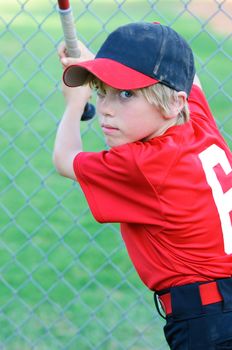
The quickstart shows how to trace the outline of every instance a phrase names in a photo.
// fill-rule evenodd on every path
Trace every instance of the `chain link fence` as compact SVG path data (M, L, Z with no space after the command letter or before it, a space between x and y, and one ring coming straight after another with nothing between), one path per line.
M152 301L152 295L140 282L126 254L117 225L101 225L96 223L90 215L85 199L78 185L57 175L51 161L55 132L64 107L60 86L61 68L57 58L56 49L62 38L62 34L55 0L10 0L1 3L0 22L0 87L0 177L0 279L0 349L12 350L45 349L106 350L168 349L162 333L163 321L157 314ZM73 0L72 5L80 39L95 52L110 31L120 25L133 21L158 21L170 25L185 36L195 52L197 71L220 129L228 144L232 147L232 117L231 110L232 2L216 0L202 1L194 0L152 1L146 0ZM81 125L85 150L100 150L105 147L96 119Z

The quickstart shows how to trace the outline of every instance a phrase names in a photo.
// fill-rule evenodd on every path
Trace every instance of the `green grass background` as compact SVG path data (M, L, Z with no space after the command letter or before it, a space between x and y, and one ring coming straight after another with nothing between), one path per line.
M0 193L1 197L0 206L0 349L12 350L45 349L99 349L103 350L114 349L157 349L167 349L162 332L163 322L157 314L153 305L152 294L146 290L133 269L121 240L117 225L101 225L96 223L90 214L84 197L78 185L57 175L54 170L51 158L56 128L61 117L64 105L60 89L61 68L57 59L56 48L62 36L58 14L55 10L55 1L23 1L9 0L1 5L0 24L1 51L0 56L0 163L1 169ZM231 62L232 46L226 35L220 35L202 19L194 17L187 11L182 11L186 2L176 1L108 1L72 1L73 9L77 20L80 37L95 52L108 33L121 24L136 20L157 21L171 25L189 40L195 53L198 72L218 124L228 143L232 146L231 131L232 127L231 108ZM96 120L81 124L85 150L100 150L105 146Z

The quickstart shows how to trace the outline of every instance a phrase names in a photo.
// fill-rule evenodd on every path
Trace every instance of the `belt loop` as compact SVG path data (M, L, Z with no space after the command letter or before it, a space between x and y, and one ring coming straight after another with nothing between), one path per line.
M156 308L156 309L158 313L162 318L166 320L166 316L161 312L160 307L162 307L163 312L164 310L164 308L160 301L158 294L155 291L154 294L154 301Z
M222 304L223 306L223 310L224 312L228 312L232 311L232 278L225 278L227 279L223 279L217 280L217 283L219 291L223 298Z

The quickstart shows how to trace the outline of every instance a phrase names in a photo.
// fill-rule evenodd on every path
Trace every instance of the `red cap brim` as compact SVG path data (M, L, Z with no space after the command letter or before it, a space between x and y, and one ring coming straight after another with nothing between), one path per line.
M89 72L91 73L106 84L116 89L122 89L129 90L141 88L149 86L158 83L159 81L130 68L116 61L106 58L97 58L90 61L86 61L78 64L67 67L63 75L63 80L66 85L70 87L82 86L85 82Z

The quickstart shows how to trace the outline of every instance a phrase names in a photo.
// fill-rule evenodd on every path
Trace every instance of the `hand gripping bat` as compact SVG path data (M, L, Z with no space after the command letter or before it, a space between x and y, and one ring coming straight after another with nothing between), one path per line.
M77 58L80 57L80 51L78 47L77 37L75 29L74 21L72 12L69 0L58 0L58 9L60 16L62 26L64 35L64 37L69 57L73 57ZM88 103L86 105L83 113L81 119L83 121L89 120L93 118L95 114L95 108L92 104Z

